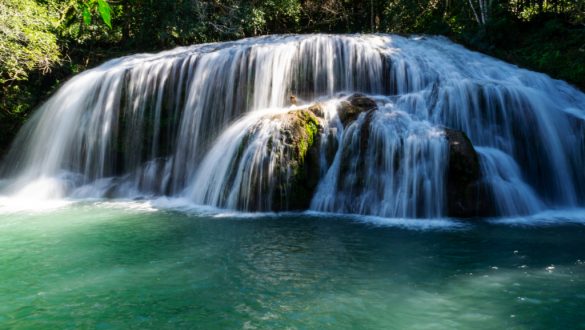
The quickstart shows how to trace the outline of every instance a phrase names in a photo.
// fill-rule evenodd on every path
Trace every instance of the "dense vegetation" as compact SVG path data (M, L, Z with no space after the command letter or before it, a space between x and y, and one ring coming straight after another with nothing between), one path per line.
M234 39L262 34L324 32L341 33L370 32L417 33L443 34L470 47L535 70L542 71L585 89L585 0L320 0L52 0L1 0L0 6L0 155L30 111L66 78L82 70L119 55L143 51L153 51L187 44Z

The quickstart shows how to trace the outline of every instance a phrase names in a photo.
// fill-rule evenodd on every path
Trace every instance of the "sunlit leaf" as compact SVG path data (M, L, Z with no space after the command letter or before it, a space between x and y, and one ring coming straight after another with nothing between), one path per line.
M110 28L112 28L111 21L111 9L108 3L104 0L98 0L98 11L102 19L106 25Z

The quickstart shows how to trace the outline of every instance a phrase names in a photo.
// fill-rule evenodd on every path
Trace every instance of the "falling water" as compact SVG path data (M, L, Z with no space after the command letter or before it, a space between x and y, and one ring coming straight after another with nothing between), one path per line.
M355 123L351 125L342 134L339 148L332 165L320 185L311 205L311 209L343 213L372 214L389 217L436 217L444 214L444 180L448 154L446 142L441 129L432 126L427 122L414 120L406 113L387 106L382 109L367 115L361 115Z
M501 62L458 46L441 37L404 37L389 35L290 35L261 37L225 43L202 44L155 54L144 54L115 59L71 79L46 102L20 132L3 165L1 175L8 180L2 194L33 198L134 198L167 195L187 198L196 203L248 211L284 210L291 201L283 187L293 177L281 156L288 149L279 142L282 122L274 118L320 101L327 109L319 121L320 158L317 165L319 181L310 205L313 210L379 215L389 217L438 217L446 215L445 177L449 163L448 144L443 127L464 131L478 151L484 184L500 215L532 213L548 208L577 207L585 204L585 95L563 82ZM352 93L361 92L377 102L377 110L362 113L353 123L343 126L335 108ZM297 96L299 105L289 105L290 94Z
M484 179L490 188L491 195L498 209L504 214L510 215L533 214L543 209L544 205L535 194L532 188L522 180L520 169L514 159L505 153L495 148L479 147L476 148L481 158L482 171L484 174Z
M263 211L270 211L274 209L273 201L280 184L290 179L290 168L284 168L288 165L279 156L286 152L286 146L282 142L282 130L283 122L273 118L284 112L280 109L269 111L256 111L251 113L231 126L220 136L203 161L188 190L189 194L196 203L214 205L226 208Z

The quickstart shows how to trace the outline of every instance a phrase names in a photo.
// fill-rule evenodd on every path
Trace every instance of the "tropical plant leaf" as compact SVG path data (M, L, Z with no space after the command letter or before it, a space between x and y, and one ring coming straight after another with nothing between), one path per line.
M104 0L98 0L98 11L102 19L106 25L110 28L112 28L111 21L111 9L108 3Z

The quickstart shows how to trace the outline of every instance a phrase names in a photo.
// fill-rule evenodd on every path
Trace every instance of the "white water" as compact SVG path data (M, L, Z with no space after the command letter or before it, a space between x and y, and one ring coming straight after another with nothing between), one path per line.
M261 151L278 129L278 123L266 121L264 115L289 111L288 97L291 93L307 104L318 99L335 105L343 93L361 92L374 96L379 105L370 127L364 128L365 114L345 130L330 110L322 122L324 135L333 136L339 148L331 165L324 156L321 160L322 178L311 206L313 210L395 217L442 217L445 213L444 175L446 163L442 126L463 130L479 151L484 177L500 215L532 214L551 208L583 207L585 203L585 127L585 95L567 84L478 54L438 37L410 38L387 35L290 35L255 38L226 43L198 45L152 55L135 55L111 61L72 78L40 109L19 134L2 167L2 177L8 180L2 193L22 199L101 198L125 198L165 196L185 198L195 203L227 208L270 210L270 188L253 197L249 193L250 181L259 177L258 171L270 171L277 163ZM246 155L238 164L232 164L244 131L253 127L261 127ZM369 129L370 139L366 149L355 146L361 129ZM269 166L256 166L267 161Z
M534 214L544 209L544 206L530 186L523 181L520 169L512 157L497 149L484 147L477 147L476 149L480 156L480 162L485 181L491 189L490 192L496 206L503 214L508 215Z
M246 210L271 211L275 187L279 184L279 168L284 165L276 157L284 152L284 144L271 142L281 140L280 129L283 123L270 117L284 113L280 108L270 111L254 111L229 127L217 140L202 162L200 168L186 192L197 204L214 205L226 208ZM244 143L247 138L252 139L249 144Z
M394 218L437 217L444 214L444 180L448 157L447 144L442 130L424 121L416 121L407 113L394 108L391 103L384 106L379 105L380 110L373 113L369 127L365 125L366 115L361 115L356 122L348 127L339 138L341 142L332 164L319 186L311 205L311 209L341 213L370 214ZM368 130L368 141L366 145L361 145L362 130Z

